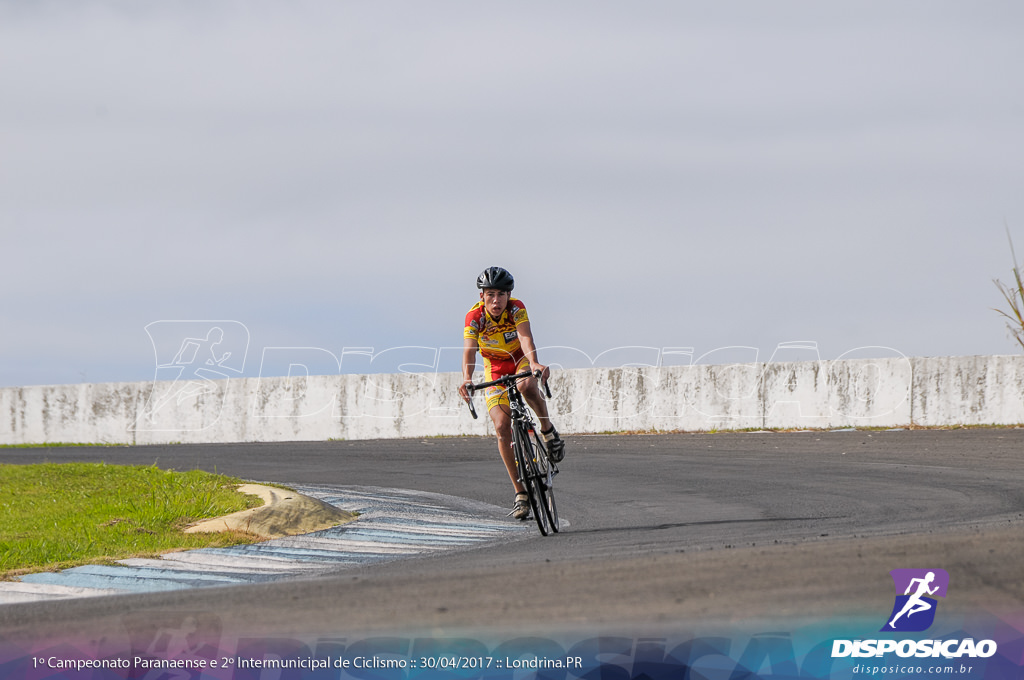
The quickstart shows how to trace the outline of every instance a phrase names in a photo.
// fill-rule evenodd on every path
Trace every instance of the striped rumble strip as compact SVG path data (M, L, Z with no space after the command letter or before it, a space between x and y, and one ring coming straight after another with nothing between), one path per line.
M317 498L346 511L360 513L356 521L330 529L248 545L168 553L157 559L124 559L116 565L87 565L62 571L28 574L15 581L0 582L0 604L5 604L122 593L137 593L266 582L429 554L478 547L489 542L533 536L526 525L506 518L507 511L492 505L439 494L375 487L335 487L308 485L288 485L300 493Z

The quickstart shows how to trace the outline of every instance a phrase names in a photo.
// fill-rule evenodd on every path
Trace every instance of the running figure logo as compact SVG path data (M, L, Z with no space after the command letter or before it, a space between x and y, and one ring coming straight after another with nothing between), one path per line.
M937 604L935 597L946 597L949 581L949 574L941 569L897 569L890 572L896 589L895 603L887 623L880 631L920 632L928 629L934 621Z
M218 420L227 395L226 380L242 376L249 340L249 331L240 321L207 321L165 320L148 324L145 329L153 345L156 361L156 372L152 389L133 429L137 431L198 431L211 426Z

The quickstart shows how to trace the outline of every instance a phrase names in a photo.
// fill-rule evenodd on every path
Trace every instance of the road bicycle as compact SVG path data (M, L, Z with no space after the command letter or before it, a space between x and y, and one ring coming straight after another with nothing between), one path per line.
M553 488L553 478L558 472L557 466L550 460L545 442L539 435L529 410L524 402L517 385L518 380L532 376L540 379L541 373L526 371L521 373L507 376L491 381L467 386L471 397L475 391L498 385L504 388L509 400L512 431L512 444L516 463L518 480L526 490L532 512L541 534L545 536L559 531L559 523ZM474 419L478 417L471 398L467 403ZM547 398L552 396L546 381L543 385Z

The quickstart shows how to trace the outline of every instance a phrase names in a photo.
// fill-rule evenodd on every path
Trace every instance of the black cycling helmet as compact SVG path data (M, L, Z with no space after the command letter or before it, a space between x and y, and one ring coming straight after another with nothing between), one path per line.
M477 279L477 287L480 289L496 289L511 292L514 287L514 278L508 271L500 267L490 267L482 272Z

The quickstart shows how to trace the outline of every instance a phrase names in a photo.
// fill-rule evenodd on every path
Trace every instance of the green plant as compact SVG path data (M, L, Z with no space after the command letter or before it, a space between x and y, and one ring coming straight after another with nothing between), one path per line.
M240 534L185 534L182 529L192 521L220 516L260 504L259 498L235 491L241 480L199 471L177 472L151 467L79 463L58 464L46 463L35 465L0 465L0 487L5 491L0 499L0 578L32 571L63 568L93 562L110 562L132 556L155 556L173 550L254 542L255 536Z
M1014 264L1013 269L1014 285L1008 285L996 278L994 282L1007 303L1010 311L1006 311L996 308L992 309L1007 319L1007 327L1016 341L1024 348L1024 285L1010 234L1007 227L1007 236Z

